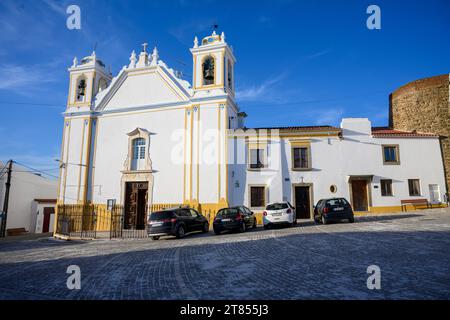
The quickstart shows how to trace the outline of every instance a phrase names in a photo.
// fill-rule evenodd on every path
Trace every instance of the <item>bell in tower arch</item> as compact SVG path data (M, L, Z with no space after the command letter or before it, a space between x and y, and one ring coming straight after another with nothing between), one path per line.
M203 76L203 85L209 85L214 84L214 75L215 77L214 68L214 58L212 57L207 57L204 61L202 66Z

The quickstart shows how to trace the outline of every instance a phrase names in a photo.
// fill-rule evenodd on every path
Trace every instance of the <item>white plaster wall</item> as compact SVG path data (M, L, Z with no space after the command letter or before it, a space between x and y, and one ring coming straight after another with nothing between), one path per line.
M200 140L201 146L200 151L200 174L199 178L200 180L199 201L202 203L215 203L219 202L218 187L218 166L219 162L218 145L219 133L218 129L219 109L218 104L208 104L200 106L201 131ZM225 179L223 175L221 179Z
M34 226L34 219L32 205L34 199L39 198L56 199L57 187L57 181L48 179L25 171L29 170L16 164L13 164L9 200L7 223L6 229L17 228L24 228L30 232L34 232L34 229L30 229L30 226ZM1 189L0 198L1 209L3 209L5 187ZM6 182L6 175L0 182L3 184Z
M182 152L184 143L184 117L185 113L184 108L161 109L117 115L104 115L98 117L97 150L94 158L93 199L94 203L106 203L106 200L111 198L116 199L118 203L122 203L121 194L121 171L127 156L128 148L128 133L139 127L151 132L149 152L154 172L153 203L182 203L184 161Z
M291 171L291 147L288 139L284 139L279 143L273 140L269 146L269 153L271 158L279 159L280 166L271 167L261 171L247 171L247 152L244 139L237 139L237 144L235 148L246 154L245 164L241 163L232 165L235 177L230 176L232 195L230 200L233 205L242 204L249 205L248 196L248 184L264 184L269 187L268 202L287 200L292 201L292 184L299 183L313 183L313 189L314 205L321 198L340 196L350 199L350 191L347 177L351 175L374 175L371 185L372 206L400 206L400 199L419 198L409 196L407 179L420 179L421 187L421 197L430 199L429 190L429 184L439 184L441 196L445 191L445 182L439 142L438 138L374 138L367 133L367 123L364 123L360 131L355 127L350 130L344 130L344 136L342 140L336 137L326 138L311 138L312 171ZM400 165L383 165L382 156L382 144L398 144L400 151ZM393 197L381 197L380 180L384 178L393 180ZM337 186L337 192L333 194L329 188L333 184ZM235 185L235 181L239 181L239 189ZM235 163L236 159L229 159Z
M169 86L166 79L165 79L154 69L151 73L135 74L128 75L128 76L111 100L106 105L105 110L113 110L125 107L152 105L158 104L178 102L182 100Z
M79 200L78 195L78 191L80 187L80 183L84 184L83 179L79 180L83 169L80 165L85 158L85 148L83 148L87 143L88 130L84 122L84 118L71 118L69 126L71 128L66 128L66 143L65 150L62 161L65 163L65 167L62 171L62 184L60 194L60 198L66 203L75 203Z

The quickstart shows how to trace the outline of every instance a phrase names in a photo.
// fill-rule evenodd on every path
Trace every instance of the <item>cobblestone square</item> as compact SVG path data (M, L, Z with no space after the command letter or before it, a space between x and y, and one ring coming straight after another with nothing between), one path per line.
M155 242L149 239L127 240L65 241L48 238L0 241L0 299L257 299L450 299L450 210L446 208L393 214L358 216L354 224L342 223L319 225L309 221L302 221L297 227L271 230L265 230L261 227L243 234L193 234L181 240L165 238ZM70 265L78 265L81 270L81 290L69 290L65 284L69 275L65 272ZM369 265L378 265L381 270L381 290L369 290L366 285Z

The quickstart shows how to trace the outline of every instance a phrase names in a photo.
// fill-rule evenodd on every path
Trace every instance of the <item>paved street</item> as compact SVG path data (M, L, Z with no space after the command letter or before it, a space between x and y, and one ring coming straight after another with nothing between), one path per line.
M192 235L182 240L168 238L155 241L149 239L129 240L62 241L48 238L12 241L0 241L0 299L284 299L450 299L450 209L435 209L396 214L357 217L355 224L341 223L320 226L306 220L294 228L267 230L262 228L242 234L225 234L217 237L213 233ZM78 265L81 270L81 290L68 290L66 286L67 277L66 270L69 265ZM381 290L368 290L366 284L368 275L366 271L369 265L378 265L381 269Z

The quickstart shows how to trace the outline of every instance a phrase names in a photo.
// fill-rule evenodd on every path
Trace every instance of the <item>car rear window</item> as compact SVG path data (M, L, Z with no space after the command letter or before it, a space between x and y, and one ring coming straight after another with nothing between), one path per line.
M288 204L286 203L273 203L275 204L271 204L267 205L266 210L279 210L286 209L288 208Z
M174 212L172 211L158 211L160 212L155 212L151 213L150 220L152 221L156 221L160 220L169 219L173 217L174 216Z
M233 217L237 215L239 211L237 208L231 208L227 209L222 209L217 213L217 217Z
M348 204L348 203L345 199L341 198L339 199L330 199L326 201L326 205L329 206L347 206Z

